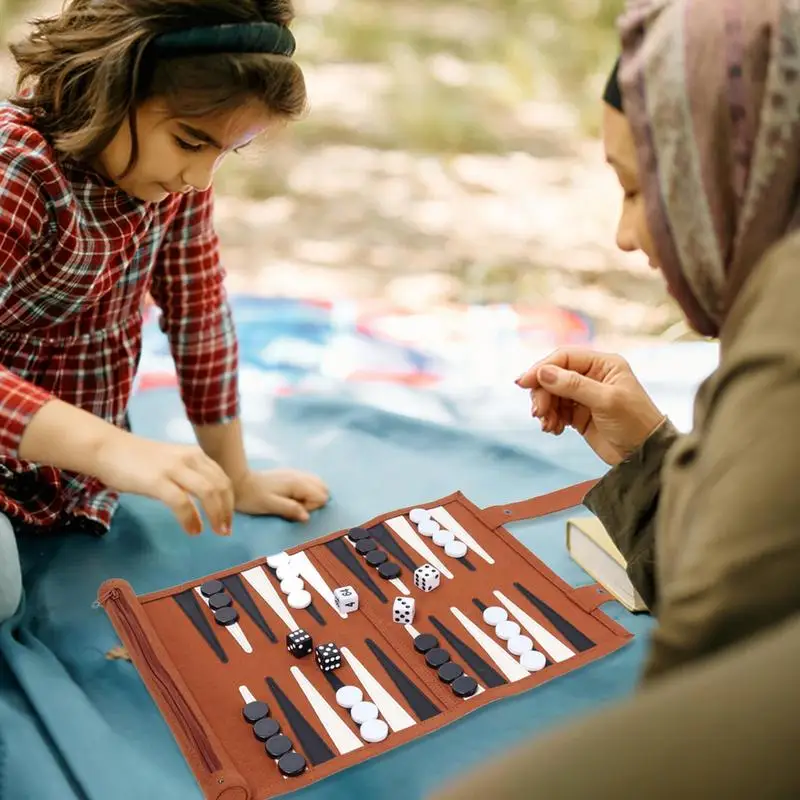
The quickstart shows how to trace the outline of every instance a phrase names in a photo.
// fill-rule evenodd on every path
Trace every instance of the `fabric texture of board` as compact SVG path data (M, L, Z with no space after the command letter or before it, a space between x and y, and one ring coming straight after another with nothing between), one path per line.
M127 580L105 581L98 597L169 726L206 797L221 800L267 799L303 787L438 729L491 702L529 690L623 647L633 636L598 608L611 597L596 584L573 589L504 528L504 524L565 510L579 504L591 481L519 503L480 509L459 492L421 505L440 526L468 545L465 559L452 558L417 531L407 508L385 513L358 526L371 533L388 560L375 568L364 559L373 549L355 547L366 539L361 531L353 542L344 529L286 551L312 598L313 607L292 608L274 568L263 558L162 591L137 596ZM307 767L299 776L285 778L243 716L242 689L264 703ZM366 742L364 731L335 700L336 685L356 685L375 703L390 732L382 742ZM491 605L507 609L511 635L519 628L542 654L543 669L529 673L509 651L500 631L484 621L481 609ZM416 633L430 633L466 675L446 680L437 668L440 652L429 660L413 646ZM431 562L428 553L442 566L439 585L427 591L415 586L412 568ZM315 646L336 644L304 655L290 652L286 636L298 627L309 633ZM410 627L392 621L392 599L407 594L415 601L415 615ZM333 589L352 585L359 594L359 609L348 614L337 612ZM397 579L379 576L386 562L399 565ZM342 661L329 679L321 667L332 658ZM236 587L228 602L218 588ZM275 631L276 643L264 631Z

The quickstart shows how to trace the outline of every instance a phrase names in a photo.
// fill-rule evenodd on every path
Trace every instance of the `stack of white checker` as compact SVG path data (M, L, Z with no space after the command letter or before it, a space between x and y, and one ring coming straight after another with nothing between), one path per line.
M494 628L496 636L506 643L506 647L511 654L518 657L521 665L530 672L540 671L546 664L546 657L540 652L534 649L533 640L529 637L522 634L520 624L510 619L507 610L499 606L486 607L483 613L483 619L486 624Z
M299 567L285 551L267 557L267 565L275 571L275 576L280 582L280 590L286 597L286 601L290 608L297 610L307 608L312 602L311 594L305 588L304 582L299 575L300 571Z
M349 711L352 719L359 727L360 736L365 742L375 743L383 741L388 735L389 727L385 721L379 717L379 709L374 703L364 700L363 692L359 687L352 685L346 685L339 688L336 693L336 700L339 705Z
M447 556L454 558L463 558L467 553L468 549L466 544L455 536L451 530L444 528L435 520L429 510L415 507L409 514L410 520L417 525L417 529L420 535L431 538L434 544L444 549Z

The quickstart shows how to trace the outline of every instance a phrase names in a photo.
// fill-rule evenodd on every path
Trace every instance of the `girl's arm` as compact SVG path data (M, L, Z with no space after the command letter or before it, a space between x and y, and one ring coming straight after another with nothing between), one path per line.
M248 472L248 466L244 449L241 425L239 419L227 423L218 425L198 425L194 427L195 435L200 446L207 455L219 464L234 484L238 485Z
M96 477L116 491L143 494L167 503L187 531L199 533L203 524L191 497L198 497L216 531L229 533L233 508L233 493L228 478L217 465L197 449L148 441L127 433L95 415L62 401L0 364L0 454ZM26 147L24 133L19 147L6 143L0 149L0 329L13 329L23 316L32 314L26 294L26 283L41 278L29 269L30 258L45 239L50 221L49 198L42 187L51 167L33 143Z
M0 151L0 329L12 329L18 317L18 300L12 290L23 282L31 252L35 251L48 227L48 212L46 199L38 176L46 173L47 163L38 164L35 152L6 143ZM0 454L18 458L22 440L33 418L53 398L49 393L0 365ZM68 459L69 453L60 454Z
M151 289L154 298L163 311L163 326L169 337L178 374L182 399L202 450L223 469L233 484L236 510L246 514L275 515L294 520L307 520L310 512L323 506L328 500L328 490L319 478L296 470L279 469L260 472L248 469L238 414L238 346L223 283L225 275L219 261L218 242L212 223L213 201L211 190L185 196L162 249Z
M238 345L224 286L225 274L219 259L218 240L213 225L213 193L209 191L186 194L162 247L150 291L162 312L162 325L168 336L178 375L181 397L202 449L222 467L233 480L247 470L241 428L238 419Z

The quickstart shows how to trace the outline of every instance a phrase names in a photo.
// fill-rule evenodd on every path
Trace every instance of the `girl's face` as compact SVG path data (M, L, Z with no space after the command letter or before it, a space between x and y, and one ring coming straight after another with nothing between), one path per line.
M130 126L123 124L112 141L99 156L95 166L128 194L146 202L160 203L171 194L206 190L211 186L214 174L227 154L241 150L267 129L271 121L268 111L256 103L243 106L233 112L205 117L174 118L162 101L155 99L141 104L136 114L139 149L137 162L128 174L121 177L128 164L132 150Z
M624 197L617 232L617 246L625 252L643 251L648 257L651 268L658 269L659 265L646 219L644 200L641 191L635 147L631 128L623 113L604 103L603 124L603 138L607 162L614 168L624 193Z

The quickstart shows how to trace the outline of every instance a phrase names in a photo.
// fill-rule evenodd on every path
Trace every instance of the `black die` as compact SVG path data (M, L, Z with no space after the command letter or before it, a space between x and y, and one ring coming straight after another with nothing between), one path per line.
M304 629L298 629L287 634L286 641L288 651L298 658L300 658L311 653L313 649L313 641L311 636Z
M332 642L317 646L315 649L315 656L319 669L324 672L329 672L337 669L342 666L342 659L341 654L337 646Z

